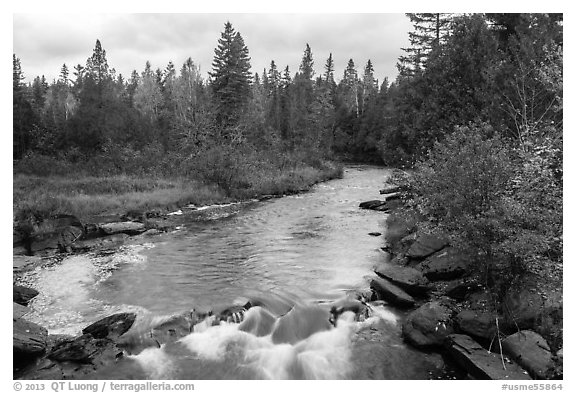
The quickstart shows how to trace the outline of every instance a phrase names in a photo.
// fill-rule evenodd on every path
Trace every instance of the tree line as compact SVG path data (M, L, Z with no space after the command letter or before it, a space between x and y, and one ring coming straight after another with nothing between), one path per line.
M414 32L409 33L410 45L398 62L399 75L394 82L376 80L370 59L359 71L352 58L337 83L332 54L327 59L320 75L315 74L313 52L307 43L298 69L293 75L288 67L281 69L273 59L263 72L252 74L248 49L240 33L227 22L218 42L209 78L205 80L191 57L179 69L171 62L163 69L154 69L148 61L142 73L134 70L128 79L107 65L106 53L99 40L85 65L77 65L71 70L64 63L58 79L48 83L42 75L25 85L19 58L13 55L13 151L15 160L38 154L76 161L99 155L138 154L145 151L188 158L217 145L241 144L258 150L280 145L283 150L307 149L317 156L337 156L398 166L410 166L425 156L434 143L452 133L456 126L485 121L504 135L522 143L535 128L553 127L557 130L562 128L561 94L562 48L562 15L548 14L407 14L414 25Z

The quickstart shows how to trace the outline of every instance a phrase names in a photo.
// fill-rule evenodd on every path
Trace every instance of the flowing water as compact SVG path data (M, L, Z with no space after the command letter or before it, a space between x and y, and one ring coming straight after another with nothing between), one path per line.
M77 334L90 323L115 312L129 311L138 313L136 328L145 328L187 310L222 310L229 306L245 304L248 300L257 305L244 314L244 323L224 322L212 327L208 320L195 326L194 332L175 342L147 349L126 357L113 367L99 371L93 378L128 379L316 379L320 378L401 379L434 378L445 368L439 356L422 354L407 347L401 340L402 313L384 304L372 304L370 317L356 322L352 313L343 313L335 327L325 326L330 303L367 290L374 266L384 261L381 237L369 236L368 232L384 232L385 213L358 209L360 201L379 198L378 191L389 173L386 169L360 166L346 168L344 178L319 184L312 191L298 195L207 210L206 220L195 221L185 212L177 217L181 224L177 231L147 238L149 242L123 246L118 252L108 255L86 255L70 257L50 267L39 269L24 277L25 283L38 289L40 294L32 303L34 321L48 328L50 333Z

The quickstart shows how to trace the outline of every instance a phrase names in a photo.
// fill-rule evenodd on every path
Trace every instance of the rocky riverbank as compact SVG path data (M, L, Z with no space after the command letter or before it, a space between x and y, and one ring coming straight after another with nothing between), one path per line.
M404 206L401 187L387 184L381 191L382 199L363 202L359 207L389 214L386 219L385 243L382 248L386 255L385 262L376 267L371 286L373 299L381 299L396 307L410 311L402 324L402 334L405 342L425 352L439 352L449 361L466 371L472 379L561 379L563 375L562 322L563 303L561 290L546 285L546 278L527 272L509 285L497 285L487 282L476 267L474 255L467 251L451 246L449 237L424 232L424 217ZM494 287L506 287L505 293L495 293Z

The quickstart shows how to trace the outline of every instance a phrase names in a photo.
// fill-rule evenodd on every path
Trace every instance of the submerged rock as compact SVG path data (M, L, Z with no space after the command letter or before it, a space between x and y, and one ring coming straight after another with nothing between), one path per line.
M376 274L391 281L391 282L407 292L416 295L425 293L429 288L429 281L421 272L413 268L393 265L385 265L380 267L375 270Z
M238 330L250 333L258 337L269 335L273 329L277 318L271 313L262 307L256 306L251 308L246 312L245 317L241 324L239 325Z
M288 343L293 345L307 338L315 333L331 329L332 325L329 321L330 315L327 309L317 306L300 306L296 305L288 313L280 318L276 324L271 337L274 344Z
M536 379L545 379L552 371L554 367L553 357L547 342L543 337L532 331L524 330L509 336L502 341L502 350L521 366L530 373L531 376Z
M448 336L445 342L445 346L449 355L454 359L456 363L465 369L469 374L478 379L503 380L530 380L529 375L520 367L513 363L502 364L502 360L500 355L489 352L478 343L468 336L459 334L454 334Z
M402 326L402 333L405 340L409 343L418 348L428 348L442 345L446 337L454 332L453 324L451 319L454 312L450 306L440 301L432 301L423 305L408 315Z
M401 307L410 307L414 306L415 302L414 298L398 287L391 282L383 278L374 278L371 282L370 286L373 291L377 294L378 299L385 300L391 304Z

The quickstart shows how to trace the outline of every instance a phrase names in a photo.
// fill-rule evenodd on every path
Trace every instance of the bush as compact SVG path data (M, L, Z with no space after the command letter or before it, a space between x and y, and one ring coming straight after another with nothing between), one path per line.
M562 191L557 172L557 151L551 148L545 150L551 154L542 153L543 148L513 147L495 134L489 125L482 123L458 128L441 143L436 143L426 160L419 163L411 181L416 206L430 220L431 226L450 235L454 243L462 248L475 250L489 269L496 266L505 268L514 275L520 274L532 262L537 262L540 269L544 263L561 261L562 229Z

